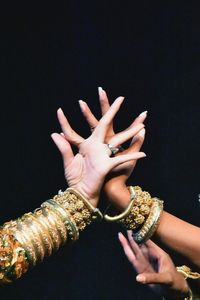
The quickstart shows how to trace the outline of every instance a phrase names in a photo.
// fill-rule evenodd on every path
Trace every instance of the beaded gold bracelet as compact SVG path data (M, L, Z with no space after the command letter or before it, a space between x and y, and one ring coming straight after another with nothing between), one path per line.
M116 216L103 215L106 221L121 223L126 229L133 230L133 237L137 243L142 243L149 239L154 233L158 225L161 213L163 209L163 202L157 198L152 198L148 192L144 191L138 186L134 186L128 187L130 193L130 202L126 210L122 213Z
M68 240L74 241L79 238L79 232L81 231L94 220L102 219L103 217L100 211L92 206L89 201L73 188L69 188L63 192L60 191L55 197L42 203L41 207L36 209L34 212L27 213L16 220L4 223L0 230L0 284L10 283L15 279L19 278L30 268L41 262L44 258L49 256Z

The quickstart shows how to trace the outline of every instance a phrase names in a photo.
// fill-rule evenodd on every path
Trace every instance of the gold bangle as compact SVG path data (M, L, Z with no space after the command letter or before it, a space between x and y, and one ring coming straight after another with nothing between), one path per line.
M151 209L150 213L145 222L139 231L135 232L133 232L133 237L134 239L138 244L146 242L146 241L152 237L156 230L159 223L160 216L162 211L163 211L163 201L162 201L157 198L152 198L153 203Z
M77 240L79 237L79 232L77 226L76 228L76 223L72 221L72 219L68 212L60 205L51 199L43 203L44 207L45 205L47 206L56 211L57 211L61 218L65 226L69 236L72 241Z
M147 192L143 191L142 190L139 186L132 186L128 187L130 194L130 202L128 206L124 212L119 215L112 217L107 215L107 214L104 216L105 220L110 221L115 221L119 222L128 229L134 230L135 229L142 225L149 214L152 203L151 195Z
M103 216L101 212L98 208L93 207L92 205L83 195L73 188L68 188L67 191L77 196L78 198L79 199L83 201L83 202L90 211L91 211L92 215L92 220L100 220L104 217Z

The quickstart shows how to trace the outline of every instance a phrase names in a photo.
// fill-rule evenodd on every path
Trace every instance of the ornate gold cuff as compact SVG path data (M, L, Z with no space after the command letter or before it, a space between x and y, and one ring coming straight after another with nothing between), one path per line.
M148 192L144 191L138 186L128 187L130 192L131 200L127 208L124 212L119 215L112 217L108 215L104 215L105 220L113 222L115 221L120 223L128 229L134 231L133 236L136 242L139 243L145 242L148 239L153 235L158 225L160 215L163 209L163 202L157 198L151 198L151 196Z
M0 284L9 283L18 278L27 271L29 267L32 267L43 260L44 258L49 256L69 239L73 241L78 239L79 235L79 231L81 231L94 220L101 219L103 217L99 209L93 207L88 200L73 188L69 188L65 191L60 193L52 198L42 203L41 207L37 209L33 212L27 213L17 220L8 222L3 225L0 230Z

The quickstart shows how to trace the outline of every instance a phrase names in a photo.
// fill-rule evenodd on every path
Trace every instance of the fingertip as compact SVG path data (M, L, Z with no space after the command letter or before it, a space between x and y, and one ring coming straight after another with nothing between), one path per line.
M145 283L146 279L144 275L139 274L139 275L136 276L136 281L141 283Z

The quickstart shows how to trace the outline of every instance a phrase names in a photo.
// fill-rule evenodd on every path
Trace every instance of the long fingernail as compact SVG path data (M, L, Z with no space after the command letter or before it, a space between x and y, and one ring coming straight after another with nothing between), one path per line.
M103 90L102 87L98 87L98 91L100 94Z
M83 112L85 111L85 102L81 100L77 101L79 102L80 107Z
M148 111L145 111L143 112L139 115L139 117L146 116Z
M136 278L137 283L138 282L145 283L145 279L146 280L144 276L142 275L137 275Z

